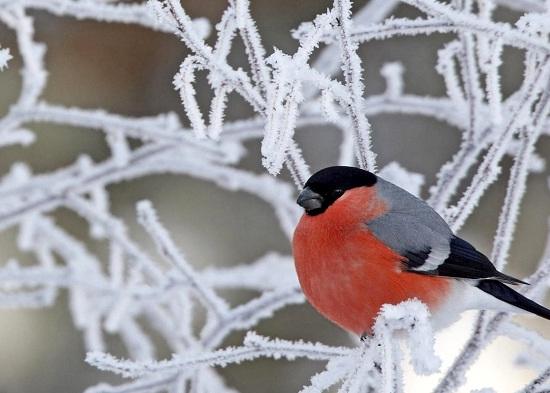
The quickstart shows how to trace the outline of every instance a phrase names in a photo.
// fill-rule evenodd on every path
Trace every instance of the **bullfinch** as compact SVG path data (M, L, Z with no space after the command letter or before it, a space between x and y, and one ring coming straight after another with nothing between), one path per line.
M469 309L488 309L500 311L527 311L550 320L550 310L514 291L508 285L526 284L520 280L499 272L485 255L475 249L471 244L455 235L441 216L426 203L403 189L367 171L355 167L336 166L322 169L309 178L296 201L305 211L296 228L293 238L293 254L300 284L307 299L321 314L341 327L362 336L371 334L375 319L383 303L396 304L415 297L427 305L432 315L432 322L437 329L454 321L462 311Z

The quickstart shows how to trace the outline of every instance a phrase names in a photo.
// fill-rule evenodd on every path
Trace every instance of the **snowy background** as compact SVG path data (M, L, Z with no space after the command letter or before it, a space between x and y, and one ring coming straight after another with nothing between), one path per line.
M222 383L243 392L297 392L333 358L331 370L312 382L317 387L344 379L343 391L366 388L355 381L371 382L385 391L400 391L399 370L387 366L381 380L359 356L392 364L402 351L395 347L388 353L348 350L358 344L303 303L295 286L288 239L299 211L294 204L296 189L288 168L294 169L298 184L308 173L291 141L295 139L312 171L331 164L354 162L353 136L363 136L359 158L366 166L381 168L387 176L415 188L459 228L462 235L503 265L510 274L526 278L536 270L546 242L550 202L544 158L550 153L545 99L549 46L544 1L504 1L461 2L409 1L405 4L387 0L353 3L354 22L347 21L346 1L253 1L250 6L265 54L247 17L248 2L201 1L165 2L132 5L109 1L59 0L0 1L0 117L0 165L4 177L0 187L1 320L0 325L0 390L5 392L116 391L222 391ZM499 392L514 392L546 370L550 344L533 334L550 335L549 322L525 317L491 330L492 315L483 316L482 330L513 336L496 340L483 354L462 391L490 387ZM435 352L443 361L440 374L420 378L405 364L405 391L430 391L447 371L478 317L473 314L438 341ZM215 349L241 345L247 329L269 337L320 342L332 347L301 347L286 342L273 344L250 334L244 346L268 357L222 368L196 367L236 360ZM453 185L436 186L442 166L459 151L466 155L468 145L480 150L468 160L456 160L466 179ZM344 73L340 72L340 44L345 36L365 34L355 58L351 47L344 50ZM516 216L513 207L498 221L505 197L521 209L513 243L509 234ZM513 190L521 190L522 176L528 173L525 196L505 191L517 155ZM217 63L195 55L206 47L192 45L203 40L214 49ZM231 28L239 29L230 47L221 45L215 27L223 16L222 37L232 39ZM225 333L211 327L231 314L238 317ZM418 368L433 372L438 359L420 356ZM272 360L273 354L299 355L317 359ZM498 182L487 181L497 162L503 167ZM398 18L424 18L431 18L410 26ZM441 33L384 37L401 29L408 33ZM482 172L487 150L497 155ZM422 320L422 309L413 303L409 309ZM135 362L119 363L103 352ZM315 26L302 24L324 13ZM446 381L460 381L462 376L449 373ZM306 66L314 64L321 74L314 76ZM464 193L470 184L479 184L473 193ZM311 55L306 48L324 41ZM497 226L502 237L492 247ZM173 243L156 221L153 208ZM273 317L264 318L263 312L277 310ZM242 264L242 270L218 270ZM377 339L388 342L384 328ZM116 374L127 373L132 379L121 379ZM441 384L438 392L454 390ZM292 116L298 114L296 133ZM363 141L372 137L372 149ZM267 171L282 173L274 179ZM100 371L89 363L116 373ZM536 288L546 289L546 279ZM525 10L533 13L519 20ZM536 155L529 149L536 142Z

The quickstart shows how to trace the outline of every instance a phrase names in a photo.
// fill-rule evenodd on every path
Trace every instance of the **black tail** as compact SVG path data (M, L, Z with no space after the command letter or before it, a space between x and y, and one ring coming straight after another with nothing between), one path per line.
M478 288L500 300L519 308L550 320L550 310L527 298L499 281L491 279L486 280L481 280L477 285Z
M509 284L514 285L522 284L526 285L530 285L528 283L513 277L500 272L496 271L497 274L494 278L499 281Z

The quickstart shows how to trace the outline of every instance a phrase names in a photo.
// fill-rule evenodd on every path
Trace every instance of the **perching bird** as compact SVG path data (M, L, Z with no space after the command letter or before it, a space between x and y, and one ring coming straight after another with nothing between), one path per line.
M359 335L370 334L376 317L383 303L396 304L415 297L425 303L430 310L435 327L445 326L456 319L461 312L468 309L488 309L502 311L527 311L550 320L550 310L523 296L506 285L526 284L522 281L497 271L489 259L466 241L454 235L446 222L428 204L397 186L369 172L354 167L336 166L323 169L311 176L296 202L306 210L295 230L293 241L293 251L297 273L303 292L311 304L324 316L343 328Z

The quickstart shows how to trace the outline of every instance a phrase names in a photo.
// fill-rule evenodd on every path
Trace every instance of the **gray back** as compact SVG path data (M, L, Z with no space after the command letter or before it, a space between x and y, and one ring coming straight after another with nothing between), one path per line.
M381 240L392 249L402 255L407 255L408 252L427 252L430 256L419 270L431 270L435 268L446 259L450 251L450 240L453 234L448 225L439 214L435 211L425 202L399 187L378 177L376 185L379 196L385 200L388 206L388 212L366 224L369 229Z

